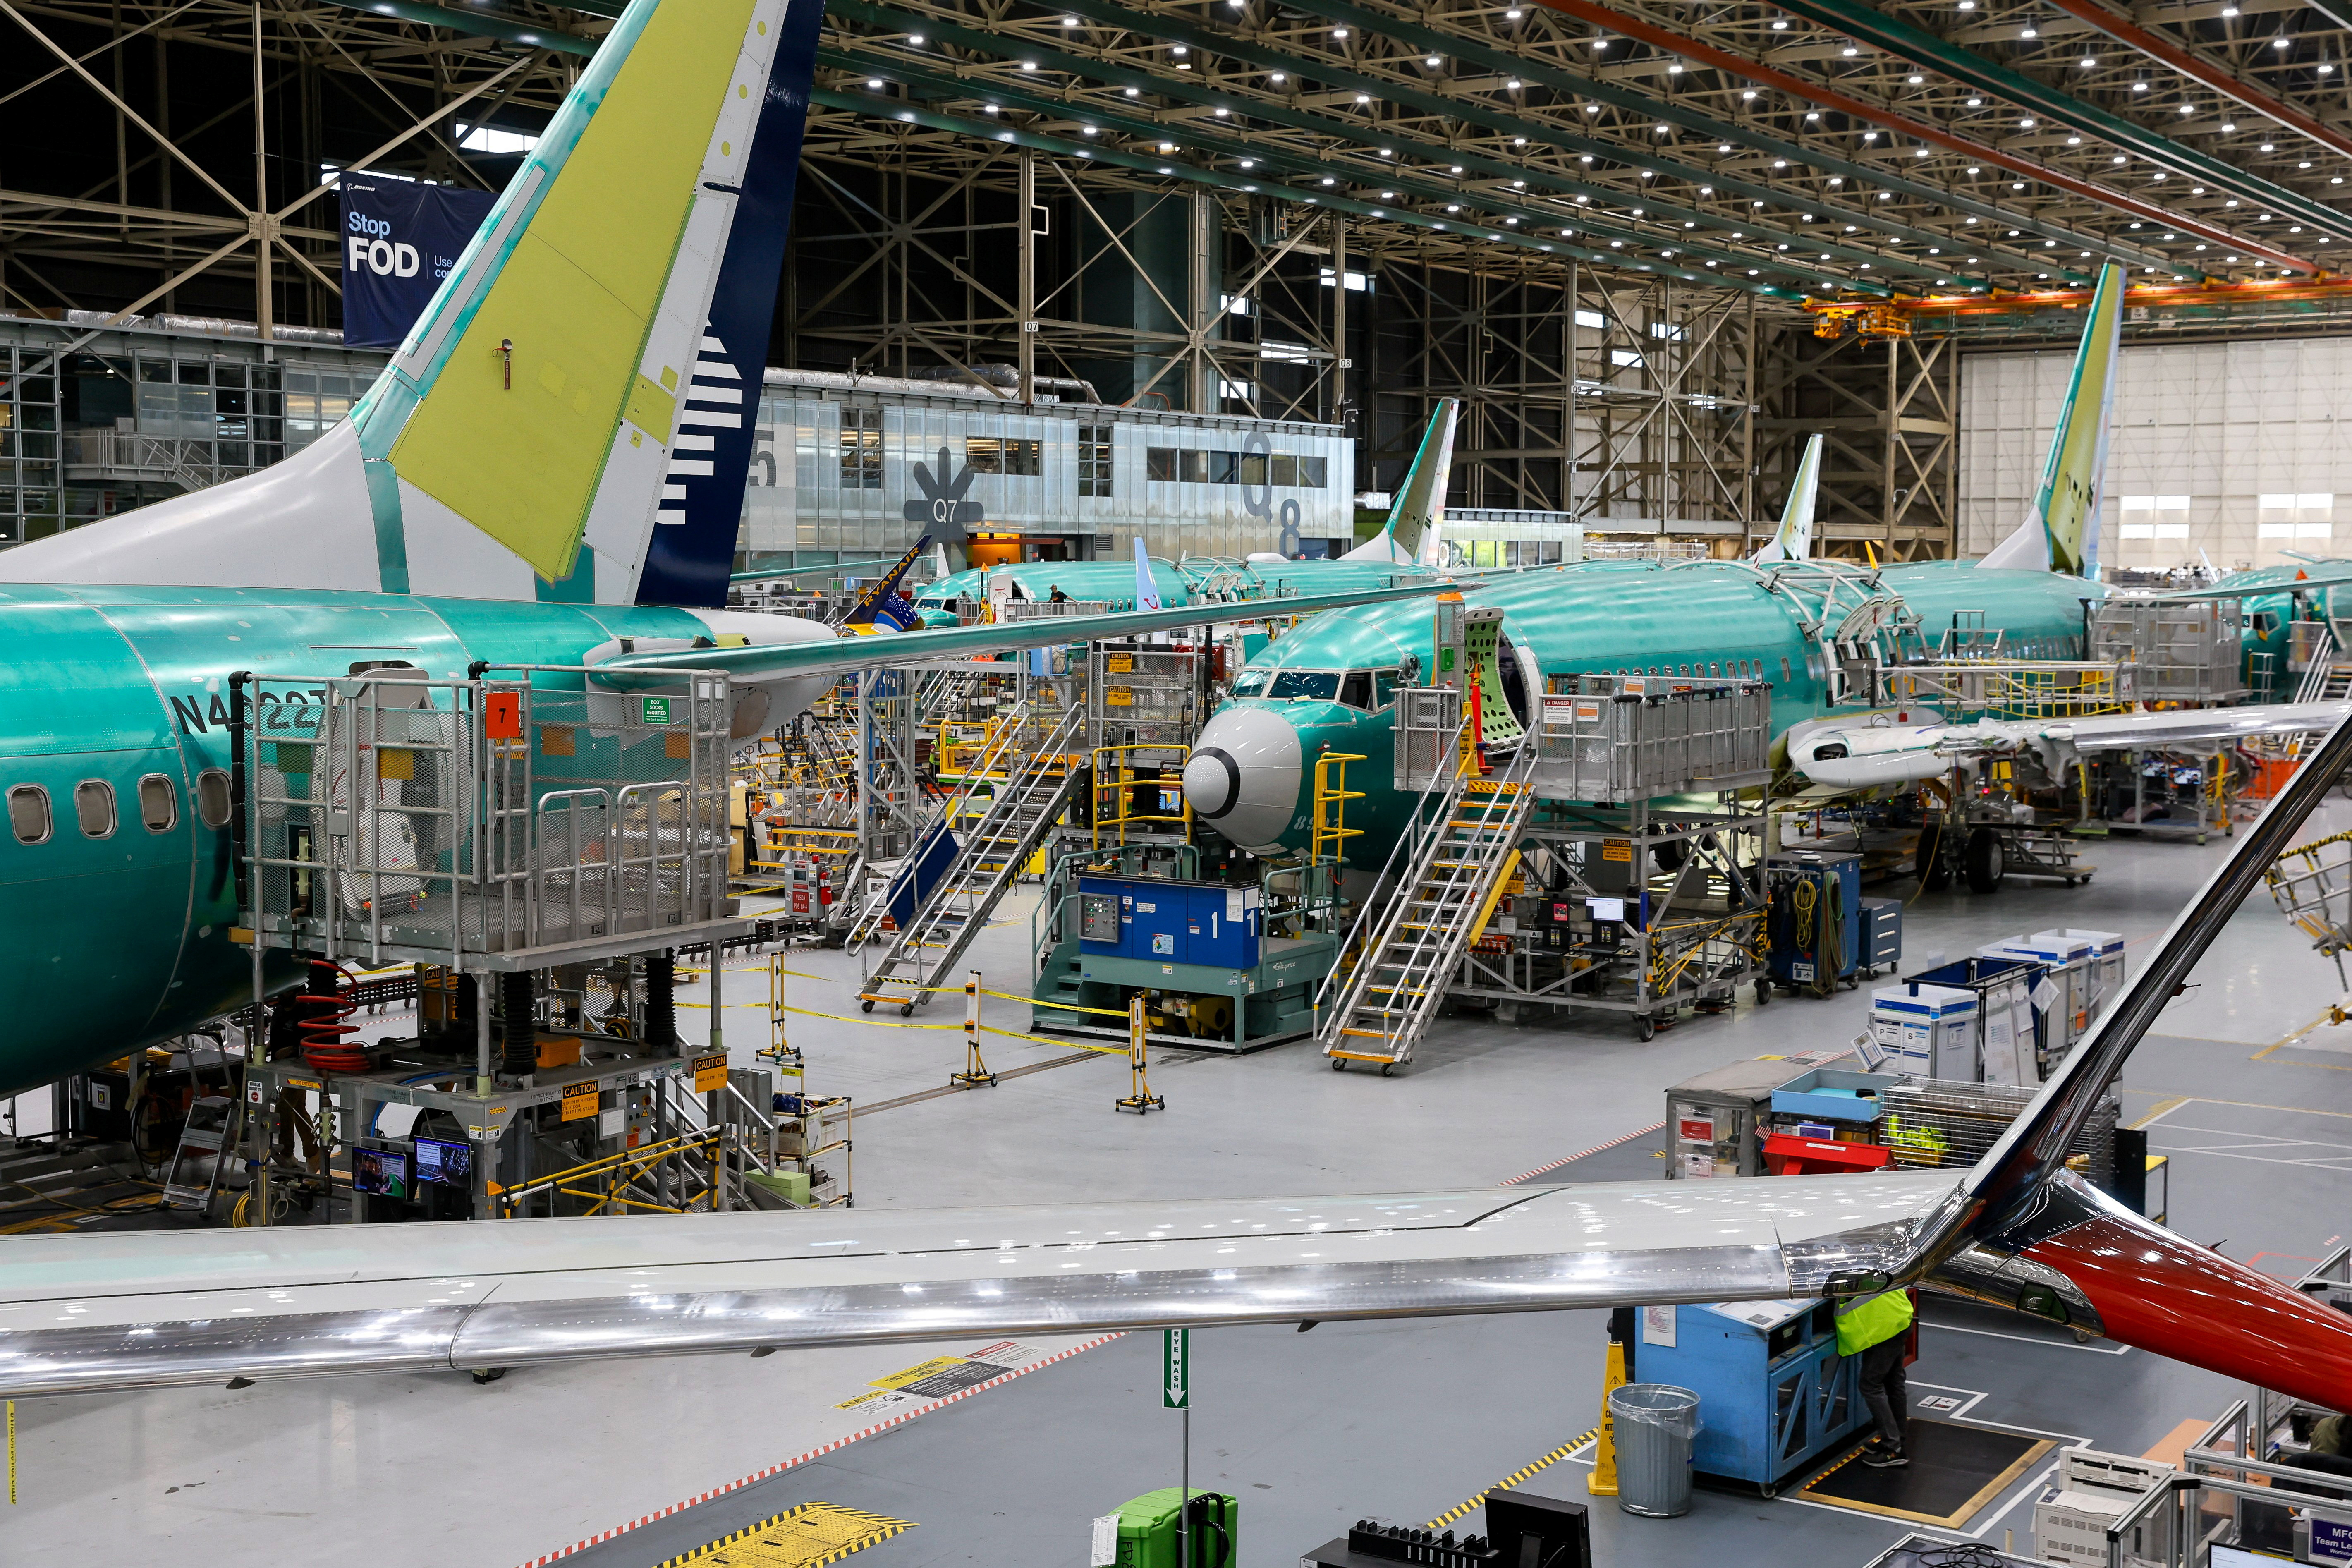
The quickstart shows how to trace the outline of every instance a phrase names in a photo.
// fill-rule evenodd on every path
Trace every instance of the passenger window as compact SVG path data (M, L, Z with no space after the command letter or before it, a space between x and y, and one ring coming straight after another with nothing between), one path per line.
M1343 704L1363 710L1370 710L1373 706L1371 699L1371 674L1368 671L1353 671L1346 675L1339 700Z
M177 811L176 792L172 780L161 774L148 774L140 781L138 795L142 820L147 830L155 833L166 832L175 826Z
M12 831L20 844L34 845L44 842L50 837L52 829L50 801L46 788L36 785L16 785L7 791L8 814Z
M216 768L201 773L196 784L197 806L200 821L208 828L217 829L227 826L231 816L230 779L226 772Z
M100 780L86 780L76 785L75 801L79 829L86 837L99 839L111 837L117 828L117 815L115 795L111 784Z

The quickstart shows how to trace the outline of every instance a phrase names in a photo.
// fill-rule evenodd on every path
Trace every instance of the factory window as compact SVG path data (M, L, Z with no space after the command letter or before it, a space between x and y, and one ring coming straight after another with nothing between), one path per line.
M1042 473L1041 440L1031 438L1003 438L992 437L966 437L966 461L973 472L1034 478Z
M141 780L138 792L142 820L148 831L157 833L168 831L176 825L176 792L172 781L163 774L148 774Z
M1328 458L1294 455L1150 447L1147 449L1147 479L1153 481L1250 485L1286 488L1326 489L1328 485Z
M49 797L46 789L37 785L17 785L7 792L8 815L13 833L20 843L33 845L44 842L50 837L52 826Z
M2259 495L2257 535L2262 538L2290 538L2298 540L2326 541L2332 536L2333 493L2281 493Z
M880 489L882 486L882 416L880 408L843 408L841 415L841 487L845 489Z
M230 780L227 772L211 768L199 774L196 785L197 806L200 822L208 828L218 829L227 826L231 814Z
M1081 497L1112 497L1112 448L1113 426L1080 425L1077 429L1078 493Z
M85 837L100 839L111 837L118 826L115 795L111 785L100 780L86 780L76 786L75 800L79 826Z

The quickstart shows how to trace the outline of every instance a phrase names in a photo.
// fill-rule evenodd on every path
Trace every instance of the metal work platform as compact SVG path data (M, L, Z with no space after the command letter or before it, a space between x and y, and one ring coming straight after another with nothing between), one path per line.
M234 800L240 907L254 947L383 963L408 960L472 971L525 972L644 949L739 935L753 923L739 918L729 890L730 696L725 677L681 674L679 693L649 697L536 687L529 679L431 680L412 670L336 677L233 676Z
M2089 651L2094 658L2137 667L2137 695L2142 700L2202 707L2239 702L2247 697L2242 643L2243 611L2241 603L2228 599L2174 604L2119 594L2105 600L2097 610L2090 626Z

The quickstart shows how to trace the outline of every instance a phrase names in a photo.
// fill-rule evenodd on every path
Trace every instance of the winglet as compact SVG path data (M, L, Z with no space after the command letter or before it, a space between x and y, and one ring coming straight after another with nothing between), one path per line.
M899 632L914 629L921 625L919 615L909 602L897 592L899 582L931 541L927 534L894 563L885 574L864 589L840 625L855 630L873 630L886 626Z
M2084 334L2034 500L2026 520L1978 563L1985 567L2053 571L2095 578L2101 500L2119 352L2125 287L2124 268L2112 261L2104 265L2086 316Z
M1402 563L1442 564L1442 529L1460 399L1439 399L1413 461L1399 489L1388 521L1381 535L1349 552L1340 559L1370 560Z
M1825 437L1819 432L1809 437L1785 504L1780 526L1772 539L1756 552L1751 559L1758 563L1803 560L1809 557L1814 522L1819 476Z
M1153 575L1144 540L1139 534L1133 542L1136 574L1136 608L1139 610L1160 610L1164 605Z

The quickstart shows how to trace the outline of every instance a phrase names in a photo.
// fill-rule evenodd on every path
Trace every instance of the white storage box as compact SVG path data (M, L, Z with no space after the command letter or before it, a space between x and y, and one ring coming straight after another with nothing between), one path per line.
M2077 1448L2063 1453L2058 1485L2044 1490L2035 1506L2033 1518L2035 1554L2047 1562L2094 1568L2103 1568L2107 1560L2106 1530L2149 1489L2166 1484L2176 1468L2159 1461ZM2154 1514L2136 1523L2120 1542L2125 1558L2163 1563L2169 1558L2170 1528L2169 1512L2160 1505Z
M2125 937L2120 933L2076 928L2063 928L2035 933L2028 940L2067 939L2090 944L2094 992L2089 999L2089 1016L2094 1021L2120 993L2126 979Z
M1978 1059L1979 997L1975 991L1911 982L1894 986L1874 988L1870 1024L1872 1037L1887 1054L1887 1070L1921 1077L1977 1082L1981 1075Z

